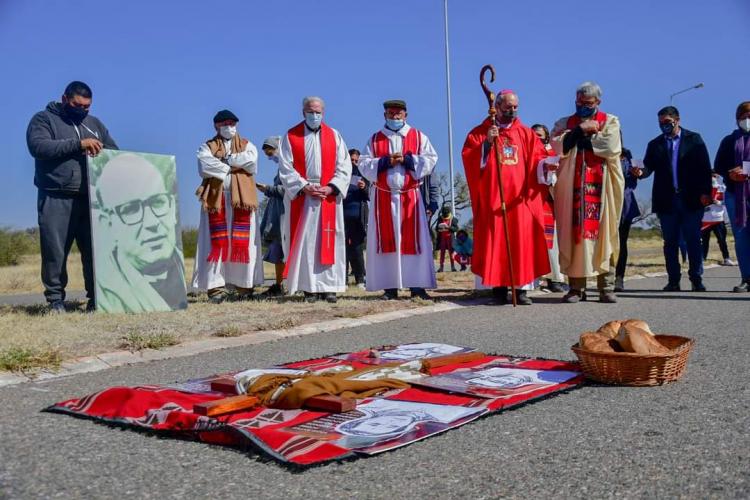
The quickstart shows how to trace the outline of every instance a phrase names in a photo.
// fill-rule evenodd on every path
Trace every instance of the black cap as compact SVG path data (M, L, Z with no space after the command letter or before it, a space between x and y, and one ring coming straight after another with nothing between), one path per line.
M239 118L229 110L224 109L220 111L214 116L213 121L215 123L223 122L228 120L232 120L238 123Z
M403 100L388 100L383 103L383 105L384 109L393 108L401 109L405 110L407 109L406 102Z

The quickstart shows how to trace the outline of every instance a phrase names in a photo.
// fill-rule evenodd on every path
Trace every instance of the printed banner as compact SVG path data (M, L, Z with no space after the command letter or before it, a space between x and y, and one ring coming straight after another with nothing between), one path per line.
M100 154L88 160L88 174L95 283L95 299L97 311L112 313L134 313L183 309L187 307L185 272L177 204L176 164L174 156L111 150L103 150Z

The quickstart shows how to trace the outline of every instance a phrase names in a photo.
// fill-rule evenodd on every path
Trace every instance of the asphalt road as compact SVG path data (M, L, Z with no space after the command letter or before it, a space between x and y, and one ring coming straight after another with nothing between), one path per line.
M615 306L592 302L575 305L557 304L558 296L546 295L530 307L473 306L458 310L184 358L113 369L104 372L0 389L0 498L110 498L121 497L146 498L210 497L219 498L454 498L541 497L578 498L750 498L750 384L747 377L750 352L750 294L723 293L737 283L737 267L708 270L705 293L659 293L663 278L629 281L630 289ZM688 335L698 340L685 377L675 384L653 388L590 386L477 421L450 432L375 457L330 464L296 473L247 453L205 444L156 437L39 410L54 402L120 384L166 383L212 373L302 359L374 345L412 341L440 341L473 346L489 352L568 359L574 356L569 349L581 331L594 329L607 320L631 317L646 319L656 331Z

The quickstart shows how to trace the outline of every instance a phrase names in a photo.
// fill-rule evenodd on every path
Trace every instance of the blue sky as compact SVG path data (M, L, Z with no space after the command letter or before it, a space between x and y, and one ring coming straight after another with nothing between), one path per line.
M448 170L448 157L442 0L320 1L181 1L0 0L0 51L3 118L0 122L0 147L5 186L0 202L0 226L27 227L36 225L36 190L33 184L33 162L25 146L25 130L31 116L60 95L69 80L87 81L95 91L92 113L103 120L122 149L177 155L181 217L185 225L197 225L199 210L192 193L199 182L194 152L213 133L211 118L218 109L229 108L240 117L239 131L259 146L265 136L282 133L300 120L301 97L317 93L327 99L327 123L340 130L349 146L361 149L369 136L382 125L382 100L393 98L408 100L410 122L428 134L440 155L438 171ZM514 88L519 95L523 122L551 123L572 111L575 86L585 80L596 80L604 90L602 109L620 116L626 145L640 158L648 141L657 134L656 110L669 103L669 94L702 81L706 86L675 98L685 127L702 133L712 157L721 138L735 127L734 110L739 102L750 99L750 2L743 0L680 0L600 2L449 0L455 167L461 173L460 149L467 132L486 115L486 102L478 84L478 70L491 62L499 74L494 88ZM258 178L267 182L273 177L273 164L262 159ZM650 187L641 186L638 197L650 198Z

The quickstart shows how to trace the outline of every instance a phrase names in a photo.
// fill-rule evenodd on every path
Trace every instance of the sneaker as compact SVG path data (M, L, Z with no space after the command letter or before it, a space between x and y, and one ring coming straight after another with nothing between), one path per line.
M304 301L308 303L313 303L318 302L319 298L318 294L309 292L304 292Z
M516 290L515 297L516 295L516 301L517 305L532 305L533 303L532 299L527 296L527 292L524 290Z
M617 301L617 296L612 292L600 291L599 294L599 302L602 303L616 303Z
M555 281L549 280L548 282L547 289L552 293L563 293L566 291L565 290L562 283Z
M691 283L691 291L696 292L703 292L708 291L702 282L703 281L695 281Z
M397 300L398 298L398 291L395 289L386 289L381 297L382 300L388 301L393 300Z
M572 303L570 304L576 303L587 300L587 296L585 291L571 289L562 297L561 302L564 303Z
M320 295L322 295L322 299L329 303L336 303L338 299L336 293L324 293Z
M415 288L411 290L411 298L418 298L424 300L431 300L431 298L423 288Z
M722 260L724 261L719 262L719 265L722 266L735 266L737 265L736 262L735 262L728 258L726 258Z
M508 291L507 287L494 287L492 290L492 303L496 305L504 305L508 304Z
M668 283L664 288L663 286L663 291L672 292L679 291L681 290L680 283Z
M48 305L49 309L49 313L54 314L62 314L66 313L65 305L63 300L59 299L51 301Z
M743 293L750 292L750 279L746 279L748 280L744 280L738 285L733 288L732 292L737 293Z

